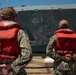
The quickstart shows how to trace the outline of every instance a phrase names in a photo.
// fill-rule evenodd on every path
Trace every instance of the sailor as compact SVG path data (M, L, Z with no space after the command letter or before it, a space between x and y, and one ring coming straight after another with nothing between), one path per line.
M50 58L54 59L54 64L53 62L54 67L53 65L54 72L53 70L53 75L75 75L75 60L74 62L75 58L75 53L74 52L76 49L76 35L73 30L69 29L68 28L68 21L66 20L61 20L59 23L59 27L60 29L56 31L55 30L55 35L53 35L50 39L49 43L48 43L46 51L47 56L52 57Z
M0 74L3 75L27 75L24 69L25 69L25 66L31 61L32 57L32 50L30 44L29 39L26 33L22 30L21 29L20 24L16 22L16 16L18 11L14 9L11 7L7 7L9 6L5 7L1 10L0 14L2 18L2 20L0 22Z

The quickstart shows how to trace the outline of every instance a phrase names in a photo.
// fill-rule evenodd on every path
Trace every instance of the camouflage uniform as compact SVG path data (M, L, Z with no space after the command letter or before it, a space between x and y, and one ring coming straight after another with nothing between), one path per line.
M28 36L22 31L24 30L19 30L17 38L18 43L21 49L21 53L15 61L11 64L12 68L9 72L9 75L27 75L24 69L27 64L31 61L32 57L32 52L31 45L30 47Z
M18 58L10 63L9 61L13 60L12 59L8 61L6 61L7 59L2 60L4 59L0 60L3 62L0 64L0 66L5 64L6 66L6 68L4 69L8 70L10 71L8 71L9 75L26 75L26 73L24 69L27 64L31 61L32 57L32 50L30 44L30 42L28 38L27 34L25 34L23 30L19 30L18 32L17 39L18 45L20 48L21 52L18 56ZM7 6L5 7L1 10L0 15L2 17L2 21L3 20L7 21L6 20L10 22L10 21L14 21L15 23L16 19L16 16L18 12L18 11L11 7ZM8 74L4 72L3 69L2 69L1 68L3 68L5 67L0 67L0 68L1 70L0 70L0 72L3 72L2 75L5 73L6 74ZM8 24L6 22L5 26ZM9 64L5 63L8 62L9 62ZM5 51L4 54L6 54ZM8 64L9 66L10 67L7 66ZM7 69L8 68L10 69Z
M47 47L46 52L47 55L54 59L54 63L53 67L54 67L53 75L75 75L75 61L74 60L76 55L74 54L73 53L72 60L68 62L61 59L61 55L57 54L53 48L55 47L56 37L54 34L50 39L50 40Z

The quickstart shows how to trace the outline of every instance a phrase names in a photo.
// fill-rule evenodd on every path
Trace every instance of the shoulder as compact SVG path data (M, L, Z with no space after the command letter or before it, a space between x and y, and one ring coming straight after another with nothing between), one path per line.
M51 37L49 41L51 43L57 42L56 41L56 35L55 35L51 36Z
M21 39L25 40L29 40L29 38L27 34L21 29L18 31L17 38L17 40L21 40Z
M30 42L28 35L21 29L18 31L17 38L17 40L19 44L22 42L24 43L29 42Z
M22 35L29 36L21 29L19 29L18 34L18 36Z
M53 39L55 40L56 39L56 35L52 35L54 36L51 36L50 40Z

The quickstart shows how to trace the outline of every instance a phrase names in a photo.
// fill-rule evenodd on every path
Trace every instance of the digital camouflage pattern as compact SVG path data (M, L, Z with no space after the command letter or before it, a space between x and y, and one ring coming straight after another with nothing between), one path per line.
M61 59L62 56L56 53L54 49L56 40L56 36L54 34L50 39L50 40L47 47L46 52L47 55L54 59L54 67L53 65L54 68L53 75L75 75L75 65L76 67L75 63L75 59L76 55L74 54L73 53L72 59L68 62Z
M32 57L32 50L30 44L29 38L28 37L24 32L23 30L19 30L18 34L17 39L18 44L21 50L21 53L18 57L11 65L13 69L12 68L9 72L10 74L9 75L26 75L26 72L22 72L25 71L24 69L27 64L31 61ZM13 73L14 73L15 74L13 74ZM23 73L24 74L22 74L22 73Z

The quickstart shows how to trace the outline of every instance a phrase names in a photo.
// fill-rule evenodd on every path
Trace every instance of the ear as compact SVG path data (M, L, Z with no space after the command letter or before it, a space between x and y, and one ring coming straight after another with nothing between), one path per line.
M57 27L62 28L60 26Z

